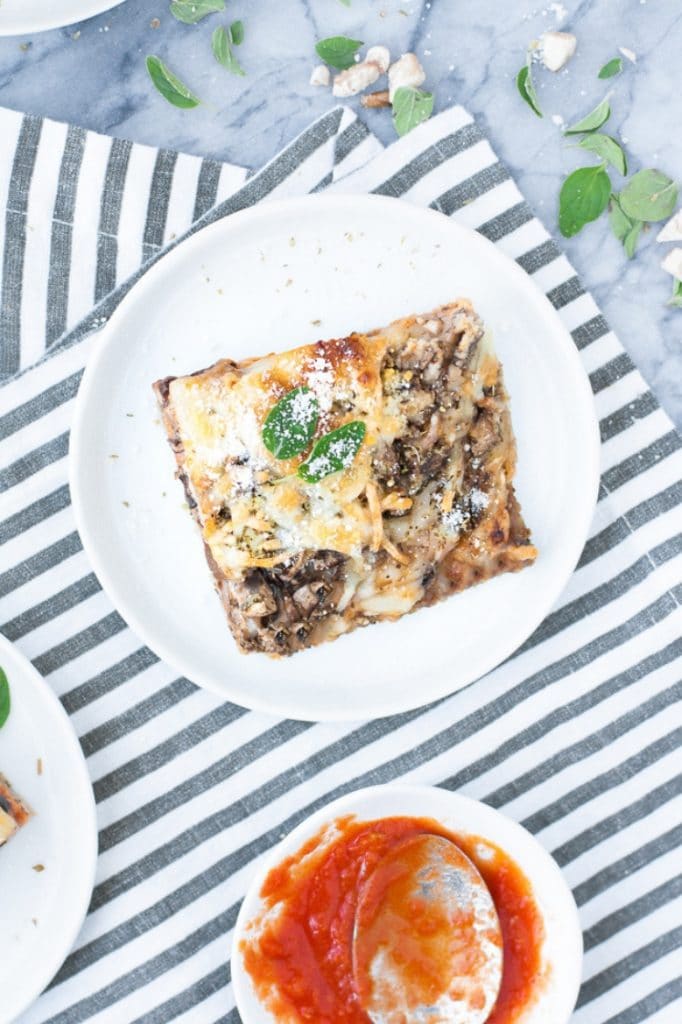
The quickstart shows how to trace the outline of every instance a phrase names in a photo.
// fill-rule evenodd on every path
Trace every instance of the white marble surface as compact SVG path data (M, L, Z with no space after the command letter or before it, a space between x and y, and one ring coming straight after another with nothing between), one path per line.
M633 169L653 165L682 180L682 5L679 0L564 0L564 4L519 0L353 0L349 9L336 0L228 0L227 17L244 19L247 37L239 53L248 75L238 79L221 70L210 54L210 36L220 16L210 17L194 28L177 23L168 12L168 0L129 0L106 14L69 28L28 37L0 39L0 105L66 120L130 139L259 166L333 102L329 92L308 86L316 39L338 33L389 46L394 54L411 48L421 56L440 109L458 100L476 116L539 216L556 236L556 200L563 175L577 165L578 154L566 145L550 115L539 121L521 102L513 84L529 40L560 23L578 36L578 53L565 72L537 74L541 102L546 112L572 120L591 109L607 90L613 90L611 132L626 141ZM562 245L664 406L682 428L682 311L666 307L672 280L658 267L665 250L649 232L635 260L628 264L604 219ZM206 102L193 111L177 111L157 95L147 79L143 58L149 53L159 54ZM599 82L597 72L623 45L637 53L637 63L611 82ZM384 143L395 137L387 111L362 113Z

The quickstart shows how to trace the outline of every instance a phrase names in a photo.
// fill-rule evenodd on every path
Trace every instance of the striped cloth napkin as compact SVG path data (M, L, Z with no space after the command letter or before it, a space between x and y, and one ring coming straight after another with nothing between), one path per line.
M6 202L2 326L4 382L0 394L0 629L30 657L61 698L80 737L94 785L100 832L100 857L92 906L73 953L21 1024L167 1024L237 1024L228 963L232 927L258 857L316 808L356 787L398 779L441 785L483 800L526 825L556 858L575 894L585 933L584 982L573 1024L665 1024L682 1019L679 841L682 836L679 744L682 733L680 571L681 441L596 307L469 115L455 106L383 150L350 111L331 110L265 167L245 181L238 170L100 138L33 119L3 115L19 132L0 135L0 194ZM278 720L224 703L175 675L128 629L99 586L81 548L69 503L66 458L74 395L99 325L171 237L270 197L299 195L325 188L400 196L482 231L533 276L572 333L593 386L603 442L600 500L580 564L552 613L517 653L485 678L431 707L369 723L317 724ZM80 159L80 177L68 169Z

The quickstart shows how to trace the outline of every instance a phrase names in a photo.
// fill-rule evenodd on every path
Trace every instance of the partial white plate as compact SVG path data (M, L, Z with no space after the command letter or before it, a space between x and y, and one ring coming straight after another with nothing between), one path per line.
M26 34L57 28L85 20L119 5L125 0L2 0L0 7L0 36L6 36Z
M582 550L595 504L598 484L598 434L591 391L574 343L545 296L514 262L481 236L435 213L384 197L322 196L265 204L212 225L183 243L150 270L131 291L99 338L81 384L71 436L71 494L82 540L98 577L124 618L156 653L190 679L242 705L294 718L313 720L367 719L403 711L443 697L489 671L510 655L546 616L564 587ZM407 314L424 311L462 295L471 298L490 328L505 369L519 451L517 490L541 557L533 568L497 579L392 624L372 625L337 641L279 661L238 654L206 567L200 535L185 506L151 389L154 379L204 368L223 355L238 359L375 327Z
M275 1019L259 1002L245 969L239 947L247 924L263 910L260 891L268 872L333 820L346 815L354 815L360 822L398 816L433 818L450 831L489 840L512 858L529 880L545 926L545 935L541 952L543 968L548 968L547 979L535 1001L519 1018L517 1024L567 1024L575 1005L580 987L583 947L581 928L574 899L556 863L533 836L520 825L486 805L440 788L393 783L359 790L328 805L301 824L262 860L241 907L233 935L231 972L236 1002L243 1024L272 1024Z
M11 713L0 733L0 770L35 813L33 818L0 850L0 1024L9 1024L35 1000L56 973L76 941L91 898L97 855L97 829L93 794L81 748L67 716L56 696L29 662L6 638L0 636L0 662L10 682ZM43 865L44 871L34 871L34 865ZM42 764L42 774L37 773L39 759Z

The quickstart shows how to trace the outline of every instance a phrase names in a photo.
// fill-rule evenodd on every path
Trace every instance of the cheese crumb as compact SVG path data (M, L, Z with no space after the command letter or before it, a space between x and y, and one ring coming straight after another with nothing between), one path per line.
M575 35L569 33L554 31L542 33L541 40L541 55L544 66L555 73L565 66L575 53L577 42Z
M670 219L657 235L657 242L661 243L677 241L682 241L682 208Z
M310 78L310 85L320 87L324 87L329 86L331 78L330 71L326 65L320 64L313 69Z
M677 280L682 281L682 247L677 247L669 252L661 264L662 268L676 278Z

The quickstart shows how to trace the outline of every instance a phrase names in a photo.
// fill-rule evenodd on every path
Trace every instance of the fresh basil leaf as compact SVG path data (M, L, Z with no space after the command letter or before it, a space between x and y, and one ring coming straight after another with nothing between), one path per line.
M266 448L278 459L283 460L289 459L299 454L307 448L315 432L319 416L319 402L310 388L304 386L292 390L276 403L269 413L262 429L262 438Z
M355 62L355 55L359 48L363 45L362 41L356 40L341 36L336 36L321 40L317 43L315 48L318 55L325 63L339 70L349 69Z
M344 6L349 7L351 6L351 0L340 0L338 1L344 5Z
M245 72L232 52L228 33L222 25L214 30L212 37L212 49L215 59L230 72L237 75L244 76Z
M6 674L0 666L0 729L5 723L9 715L11 705L9 683Z
M244 39L244 26L242 20L237 20L230 25L229 32L229 40L232 45L240 45Z
M682 281L675 279L673 287L673 293L671 298L669 301L669 305L675 307L682 308Z
M678 195L678 184L659 170L646 169L636 172L620 193L620 201L624 212L633 219L649 222L656 222L670 217L674 211Z
M316 483L327 476L348 468L354 460L366 435L366 424L361 421L351 421L325 435L317 441L310 456L298 469L298 475L308 483Z
M537 116L543 117L543 115L534 85L530 65L525 65L518 73L516 81L518 90L520 94L525 101L531 108Z
M603 164L595 167L581 168L575 171L566 178L561 189L559 201L559 227L564 237L571 237L576 234L589 222L596 220L607 207L611 193L611 182Z
M610 136L600 133L593 133L585 136L579 143L580 147L596 154L615 168L623 176L627 175L627 162L625 153L619 143Z
M221 12L225 9L225 0L173 0L170 6L170 12L176 19L186 24L195 24L210 14Z
M611 197L611 206L609 216L609 223L613 233L618 240L622 242L626 254L629 259L633 258L641 230L643 225L641 221L632 219L625 214L620 204L620 197L614 193Z
M200 101L166 66L158 57L151 55L146 58L146 67L153 84L162 96L170 103L177 107L184 109L190 109L199 105Z
M394 126L398 136L404 136L421 123L429 118L433 112L434 98L432 93L428 93L412 87L401 87L396 90L392 101Z
M623 66L622 58L614 58L605 64L598 73L598 77L603 80L611 78L621 73Z
M588 133L598 130L609 118L611 112L609 102L605 99L587 115L577 123L565 129L565 135Z

